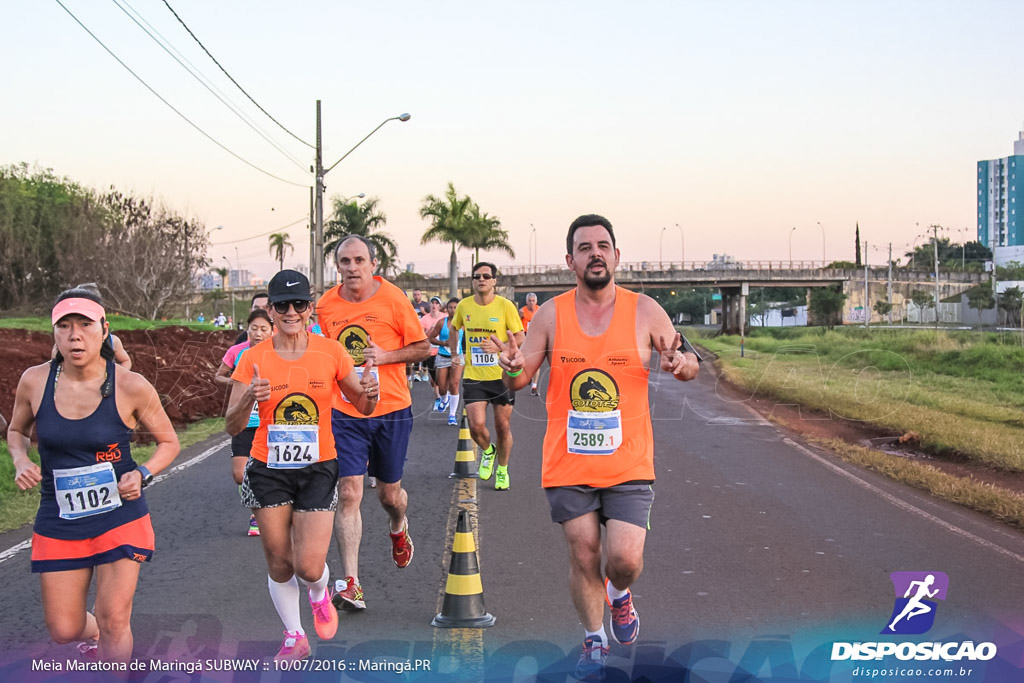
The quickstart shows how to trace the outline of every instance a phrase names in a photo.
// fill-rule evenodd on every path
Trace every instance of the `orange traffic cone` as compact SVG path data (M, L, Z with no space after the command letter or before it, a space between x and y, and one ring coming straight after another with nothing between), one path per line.
M485 611L482 585L474 538L470 527L468 513L460 509L457 524L442 610L432 621L432 626L450 628L483 628L493 626L497 618Z
M450 478L478 478L476 453L477 449L468 427L468 417L464 408L462 415L459 431L459 437L456 450L454 471L450 474Z

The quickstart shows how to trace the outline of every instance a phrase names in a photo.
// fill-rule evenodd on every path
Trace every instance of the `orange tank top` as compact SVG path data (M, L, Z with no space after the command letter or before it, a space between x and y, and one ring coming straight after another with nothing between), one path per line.
M556 296L556 329L551 351L549 382L546 397L548 424L543 446L542 485L548 487L579 485L606 487L626 482L654 480L653 437L648 404L648 370L641 361L636 336L638 294L617 286L614 312L608 328L601 336L587 336L579 326L575 308L576 290Z

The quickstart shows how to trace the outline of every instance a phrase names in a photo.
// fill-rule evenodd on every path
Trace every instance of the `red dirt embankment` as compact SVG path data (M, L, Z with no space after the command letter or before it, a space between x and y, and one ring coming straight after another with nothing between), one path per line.
M116 331L133 362L132 370L141 374L156 387L168 415L177 426L203 418L223 416L226 405L227 389L212 381L224 353L238 335L236 331L201 332L182 327L167 327L152 330ZM10 420L17 383L24 370L49 359L53 343L52 335L22 330L0 329L0 404L0 413Z

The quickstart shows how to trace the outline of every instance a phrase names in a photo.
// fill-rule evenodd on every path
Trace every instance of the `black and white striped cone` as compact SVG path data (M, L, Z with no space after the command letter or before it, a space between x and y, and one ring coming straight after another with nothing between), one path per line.
M468 424L468 417L464 408L459 429L459 437L456 450L454 470L450 476L456 478L477 478L478 474L477 467L477 448L475 443L472 439Z
M453 545L442 610L432 621L432 626L448 628L483 628L493 626L497 618L485 611L482 584L474 539L469 521L468 513L464 510L460 510Z

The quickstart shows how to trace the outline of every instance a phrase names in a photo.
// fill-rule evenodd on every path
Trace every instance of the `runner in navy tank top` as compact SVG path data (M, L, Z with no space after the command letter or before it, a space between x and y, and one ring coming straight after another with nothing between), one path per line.
M67 419L57 411L54 401L55 385L59 382L63 364L51 362L42 400L35 416L42 475L40 504L34 528L35 533L43 537L71 541L91 539L128 523L149 516L144 494L133 500L122 500L118 507L114 501L113 490L102 487L93 491L70 485L71 471L84 467L109 471L105 476L114 482L138 467L131 455L131 431L122 420L116 406L116 374L113 360L106 360L106 371L109 389L92 415L79 419ZM93 554L75 557L32 557L32 572L60 571L93 566L124 557L137 560L140 555L148 561L152 554L152 542L132 546L130 537L122 539L130 542ZM55 472L69 474L55 477Z
M8 437L9 448L15 467L15 482L22 491L40 484L41 500L32 541L32 571L39 573L45 619L51 638L59 644L80 641L81 654L112 662L128 662L132 654L131 612L140 564L150 559L154 548L153 531L142 489L154 475L167 467L179 451L178 439L153 386L141 376L115 364L100 296L92 290L75 288L60 294L51 314L57 351L55 360L27 369L19 381ZM130 441L134 426L140 425L157 440L157 447L147 464L139 467L131 456ZM41 467L27 457L33 425L37 429ZM85 609L92 576L96 574L96 617Z

